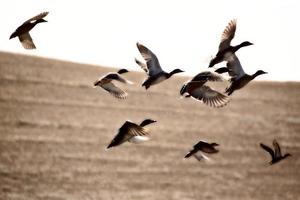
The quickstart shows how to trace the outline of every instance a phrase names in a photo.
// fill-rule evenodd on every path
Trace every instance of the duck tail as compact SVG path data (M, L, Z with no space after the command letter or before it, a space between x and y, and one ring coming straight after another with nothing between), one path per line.
M14 33L12 33L9 39L11 39L17 36L16 30Z
M186 154L184 158L188 158L195 154L195 153L198 151L194 149L192 150L188 153Z
M150 84L148 80L147 80L142 83L142 87L145 87L146 91L150 86Z
M216 59L216 57L212 59L211 60L208 67L210 68L214 66L214 65L218 63Z
M120 69L117 73L119 74L123 74L129 72L127 69L123 68L124 69Z
M228 87L227 89L226 87L225 94L226 92L229 97L233 92L234 90L233 91L232 87Z
M228 69L227 67L220 67L222 68L218 68L218 69L214 71L217 72L219 74L225 73L230 71Z

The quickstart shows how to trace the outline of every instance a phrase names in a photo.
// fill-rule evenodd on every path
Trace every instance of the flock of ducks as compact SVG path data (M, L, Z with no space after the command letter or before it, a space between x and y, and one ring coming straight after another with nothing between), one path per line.
M180 91L180 95L200 101L209 106L214 107L221 107L226 105L229 101L229 96L235 91L242 88L259 75L266 74L263 70L259 70L255 73L251 75L245 73L239 60L235 53L242 47L253 45L253 43L246 41L234 46L231 45L231 40L234 38L236 29L236 20L231 20L223 32L217 54L211 60L208 67L210 68L221 62L226 62L226 67L219 68L214 71L207 71L201 72L185 83L183 85ZM148 76L141 85L147 90L152 86L160 83L170 78L175 74L183 72L181 69L175 69L168 73L163 70L156 55L144 45L137 43L137 47L144 61L144 62L137 59L135 61ZM144 127L157 121L150 119L145 119L139 124L127 121L119 128L118 132L107 147L107 149L121 145L125 142L138 143L149 140L149 131ZM125 99L128 95L125 91L115 85L114 81L126 84L132 84L132 82L125 79L122 75L130 71L126 69L120 69L119 71L106 74L93 83L95 87L100 87L111 94L115 97L121 99ZM37 24L47 22L44 18L48 15L48 12L43 12L26 21L13 32L9 39L17 37L25 49L35 49L36 47L29 33ZM219 150L215 148L220 145L216 143L211 143L201 140L185 155L184 159L193 156L198 160L206 160L210 159L203 153L210 154L219 153ZM260 142L261 147L270 154L272 159L269 164L276 163L291 155L289 153L282 155L278 142L274 139L273 144L274 150ZM224 93L216 90L205 84L207 83L227 80L221 75L228 72L230 85L226 88Z

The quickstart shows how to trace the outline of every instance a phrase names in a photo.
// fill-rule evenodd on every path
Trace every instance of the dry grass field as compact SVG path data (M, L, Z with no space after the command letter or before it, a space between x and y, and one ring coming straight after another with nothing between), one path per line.
M174 77L159 85L152 87L147 91L140 87L145 74L136 72L123 75L137 84L133 85L119 85L130 93L126 100L119 100L97 88L92 88L92 82L105 73L113 69L6 53L0 53L0 200L7 200L143 200L198 200L202 199L243 200L255 199L276 200L300 199L300 83L253 82L244 89L234 93L229 104L225 108L213 109L191 99L179 99L179 92L182 84L188 77ZM128 143L108 151L104 149L126 119L139 122L145 118L152 118L159 122L149 126L151 133L151 140L146 143L136 145ZM212 156L212 162L199 162L193 158L183 159L186 152L200 139L219 143L219 153ZM288 152L293 156L275 165L269 166L269 155L258 146L260 142L270 145L275 137L281 145L283 153Z

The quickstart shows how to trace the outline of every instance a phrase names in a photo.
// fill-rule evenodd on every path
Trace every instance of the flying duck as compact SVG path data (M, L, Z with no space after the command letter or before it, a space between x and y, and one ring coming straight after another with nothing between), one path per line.
M241 48L247 46L253 45L254 44L248 41L242 42L241 44L234 46L232 46L230 45L231 41L234 37L236 29L236 20L231 20L223 32L219 46L219 48L218 52L214 58L210 61L209 66L209 67L213 67L216 64L226 60L233 54Z
M287 157L292 155L288 153L286 153L286 154L282 156L281 150L279 145L277 141L276 140L275 138L273 141L273 144L274 150L273 150L269 147L265 145L262 143L260 143L260 146L271 155L272 159L269 163L271 165L276 163L286 158Z
M94 82L94 86L98 86L103 88L105 90L111 94L115 97L121 99L125 99L128 95L127 93L118 87L114 84L111 82L114 80L127 84L132 84L132 82L128 81L119 75L128 72L128 70L126 69L121 69L116 73L112 72L105 75Z
M144 63L136 59L135 60L138 65L145 71L148 76L146 80L142 83L142 87L143 86L147 89L152 85L157 84L169 78L174 74L183 72L182 70L178 69L173 70L169 73L163 71L155 54L146 47L143 45L139 43L137 43L137 47L140 52L146 63Z
M211 154L216 153L220 151L214 147L219 146L219 144L215 143L209 143L205 141L200 140L197 144L194 145L192 150L191 150L186 154L184 158L188 158L192 156L194 156L198 161L205 160L209 160L209 158L202 153L206 153Z
M36 47L29 33L29 32L36 24L46 22L48 22L42 18L47 16L49 12L43 12L38 15L37 15L26 21L14 31L11 35L9 39L11 39L17 37L19 38L19 40L24 48L27 49L36 49Z
M206 85L203 85L208 81L223 81L222 77L216 73L210 72L211 71L206 71L198 74L192 79L183 85L180 91L180 94L183 95L186 93L188 94L184 97L192 97L197 100L201 101L207 105L213 107L221 107L225 105L229 102L229 98L225 95L213 89Z
M139 124L141 125L138 125L130 121L125 121L125 123L119 128L118 132L111 142L107 147L107 149L120 145L125 142L127 141L133 143L138 143L143 142L149 140L149 137L147 137L148 133L146 129L144 128L145 126L155 122L157 121L150 119L146 119Z
M225 93L228 93L226 94L231 95L234 91L242 88L246 85L252 80L258 76L263 74L267 74L268 73L262 70L259 70L255 73L251 75L246 74L244 71L238 58L234 53L229 59L227 63L227 67L223 67L216 70L216 72L221 74L222 73L228 72L231 78L230 81L231 83L229 87L227 87Z

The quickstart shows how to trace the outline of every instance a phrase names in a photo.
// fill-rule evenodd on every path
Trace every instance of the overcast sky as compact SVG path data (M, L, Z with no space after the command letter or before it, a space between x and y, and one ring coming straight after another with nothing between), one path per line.
M277 80L282 81L289 80L300 81L300 63L299 59L300 31L300 0L253 0L249 1L231 0L222 1L214 0L153 0L149 1L143 0L86 0L82 1L58 0L1 0L0 15L1 28L0 37L0 51L6 51L60 59L112 67L124 67L141 71L134 61L135 57L141 58L136 46L136 42L140 42L152 50L157 56L163 69L170 71L175 68L182 68L189 76L206 69L211 56L216 55L222 32L231 19L237 19L237 31L232 43L234 45L247 40L255 45L240 49L237 54L246 73L252 74L260 68L270 74L259 76L257 80ZM49 22L37 25L31 34L37 47L37 50L25 50L17 39L8 40L12 32L27 19L44 11L50 11L49 15L45 19ZM223 62L218 66L224 66Z

